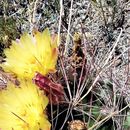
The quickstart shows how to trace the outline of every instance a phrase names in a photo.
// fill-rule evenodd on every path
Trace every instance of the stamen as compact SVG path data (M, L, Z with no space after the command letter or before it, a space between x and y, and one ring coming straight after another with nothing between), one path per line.
M10 112L25 123L28 124L27 122L15 113L14 112Z

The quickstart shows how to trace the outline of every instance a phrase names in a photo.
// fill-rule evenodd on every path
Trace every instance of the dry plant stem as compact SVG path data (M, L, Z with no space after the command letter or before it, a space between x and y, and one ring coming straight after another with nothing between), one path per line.
M84 79L84 80L81 86L80 86L81 87L79 91L79 96L77 96L77 98L76 98L77 100L76 99L74 105L80 99L81 95L86 87L86 86L88 82L87 82L88 80L86 80ZM86 78L86 77L85 77Z
M58 122L58 118L56 118L54 129L55 130L56 130L57 122ZM59 110L59 105L57 105L57 112L56 112L58 116ZM53 119L53 118L52 117L52 119ZM52 128L53 128L53 127L52 126Z
M84 89L87 84L86 82L88 82L84 79L82 84L81 85L79 91L78 89L78 94L76 94L74 95L73 102L73 106L75 107L76 102L77 103L80 98L82 93L83 93ZM75 92L77 93L77 91Z
M125 110L128 106L129 107L130 104L129 104L123 108L119 111L116 111L111 113L103 119L102 120L98 122L94 125L87 130L92 130L96 127L98 126L105 121L118 114Z
M52 120L54 121L55 120L62 114L66 111L68 110L68 108L63 110L61 111L63 112L58 113Z
M73 98L76 94L76 79L77 81L76 76L76 69L73 70L75 71L74 74L75 72L74 77L74 83L73 81L74 85Z
M60 130L63 130L63 128L65 124L68 119L68 118L71 114L73 108L71 102L68 107L67 113L64 121L62 126L61 126Z
M68 80L64 67L61 57L60 56L61 68L63 69L61 69L63 73L67 87L69 93L70 101L72 101L72 97L70 88ZM69 101L68 98L67 100Z
M27 10L28 14L28 19L30 26L30 30L31 32L33 28L32 17L32 13L29 5L28 8L28 12Z
M115 17L116 11L116 1L114 0L112 0L112 6L113 10L112 13L113 11L112 20L112 25Z
M104 68L107 64L109 60L112 56L112 54L113 54L118 43L122 34L122 27L119 35L113 47L113 48L109 54L108 58L106 60L102 68ZM84 99L92 89L100 77L100 76L103 72L104 69L102 69L99 73L98 75L91 86L88 90L86 94L82 97L80 99L76 104L76 105Z
M100 4L100 5L102 12L103 17L105 26L107 26L106 18L105 17L103 8L101 0L99 0Z
M71 23L72 13L73 4L73 0L71 0L71 5L70 9L69 20L67 34L65 46L65 49L64 54L67 55L68 51L68 47L70 36L69 35Z
M81 112L87 115L88 116L94 121L96 122L96 121L94 117L92 117L93 116L85 111L83 109L75 108L76 111ZM87 124L88 124L88 123ZM88 126L89 126L89 125Z
M66 27L63 25L61 25L65 31L67 31ZM69 32L69 36L73 39L73 35Z
M32 22L34 25L36 21L35 21L36 9L37 4L39 0L37 0L34 2L33 15Z
M6 8L7 0L5 0L4 4L3 4L4 16L3 15L5 22L7 18L6 15Z
M88 120L88 126L89 126L91 119L92 107L90 107L89 113L90 113ZM93 99L93 94L91 94L90 102L90 106L93 106L92 105L93 101L92 103Z
M130 70L130 61L129 63L130 59L130 48L128 51L128 67L126 68L127 70L126 69L127 74L126 78L127 77L125 84L126 86L129 82L129 78L130 78L129 74Z
M114 112L110 114L106 117L100 121L98 122L90 128L87 130L92 130L96 127L98 126L105 121L109 119L118 113L119 112Z
M76 96L75 95L76 99L75 97L76 100L78 96L79 97L80 96L79 92L81 88L82 89L81 87L80 89L81 83L82 78L85 65L85 59L84 57L83 62L82 69L80 75L79 81L77 89Z
M130 47L129 47L124 51L120 54L120 55L115 58L115 60L108 65L107 68L104 69L106 69L112 66L116 60L117 60L126 52L130 49Z
M60 39L60 35L61 25L62 18L63 8L63 0L60 0L60 15L59 20L58 33L58 38L57 42L59 43Z
M7 17L10 18L14 16L19 13L21 13L22 14L24 10L25 9L19 9L19 10L12 14ZM15 4L14 6L16 6Z
M117 96L116 91L116 86L114 82L113 84L113 100L114 98L113 102L113 106L116 106L116 101L117 97L115 96ZM114 81L115 69L116 71L115 67L115 65L112 70L113 72L112 73L112 77L113 81ZM115 53L114 56L115 58ZM114 61L114 63L115 63L115 62Z

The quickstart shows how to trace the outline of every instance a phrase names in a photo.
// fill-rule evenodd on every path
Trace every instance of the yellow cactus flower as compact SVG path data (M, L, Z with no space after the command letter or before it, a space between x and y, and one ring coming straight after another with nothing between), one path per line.
M8 85L7 89L3 90L0 91L0 130L50 130L51 125L47 119L47 117L45 109L48 103L48 98L44 95L43 91L39 90L32 82L33 81L21 81L21 83L19 87L16 87L14 84L10 83Z
M55 72L55 67L57 60L57 39L56 37L52 39L49 33L49 31L50 30L46 29L41 33L37 31L34 35L26 34L28 33L23 34L19 40L15 41L13 41L11 47L6 49L5 50L4 52L6 56L5 62L1 65L6 72L11 72L15 73L18 77L23 78L31 78L34 76L35 72L39 72L44 75L49 74L47 73Z

